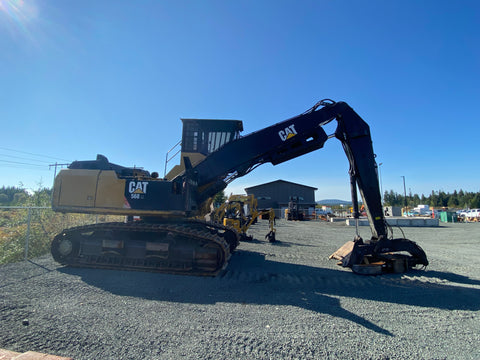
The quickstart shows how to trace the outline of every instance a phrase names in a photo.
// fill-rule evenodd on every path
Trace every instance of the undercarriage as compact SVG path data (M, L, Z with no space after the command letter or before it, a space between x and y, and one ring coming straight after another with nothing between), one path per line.
M193 220L169 223L119 222L95 224L66 229L56 236L52 243L51 251L55 260L62 264L73 266L114 269L133 270L205 276L215 276L226 267L232 252L238 244L238 237L235 232L227 228L216 224Z

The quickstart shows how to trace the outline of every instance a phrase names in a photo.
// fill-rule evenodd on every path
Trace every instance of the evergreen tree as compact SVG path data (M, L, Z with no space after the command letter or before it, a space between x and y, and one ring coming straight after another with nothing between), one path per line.
M480 208L480 192L475 193L471 192L466 192L462 190L456 191L456 190L452 193L447 193L441 190L437 192L433 190L428 197L423 194L420 196L417 194L410 193L407 199L409 207L415 207L421 204L426 204L436 208L445 207L454 209L457 208ZM388 191L385 191L383 199L385 206L404 206L404 195L396 193L392 190Z
M213 200L214 207L215 206L219 206L224 203L227 199L227 198L224 191L220 191L220 192L216 194Z
M4 207L9 201L9 198L7 194L3 193L0 193L0 205L1 203Z
M473 208L480 208L480 194L478 193L476 193L470 201L470 207Z

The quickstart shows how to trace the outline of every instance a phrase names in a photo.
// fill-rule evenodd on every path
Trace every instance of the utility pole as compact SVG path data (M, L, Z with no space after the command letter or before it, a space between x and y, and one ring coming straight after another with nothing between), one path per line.
M54 163L56 164L50 164L49 167L50 170L53 166L54 168L54 174L52 188L52 191L55 183L55 180L57 172L57 167L63 168L63 166L67 166L71 164L60 164L56 162ZM52 200L53 198L53 190L51 194Z
M53 166L55 170L54 171L54 179L55 179L57 171L57 167L63 168L63 166L67 166L71 164L60 164L56 162L55 164L50 164L49 167L50 170Z
M400 176L403 178L404 194L404 206L406 210L407 208L407 202L406 191L405 180L405 176Z
M382 206L383 204L383 189L382 182L381 169L381 165L383 164L382 162L378 164L379 174L380 184L381 200Z

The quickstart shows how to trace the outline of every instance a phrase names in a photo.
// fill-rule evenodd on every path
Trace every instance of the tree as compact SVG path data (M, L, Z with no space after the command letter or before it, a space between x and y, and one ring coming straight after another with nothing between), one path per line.
M439 191L432 191L428 197L422 194L421 197L417 194L410 194L408 198L408 204L410 207L414 207L420 204L427 204L433 207L464 208L480 208L480 192L474 193L461 190L457 192L456 190L452 193L447 193L441 190ZM404 199L403 195L396 193L392 190L384 192L384 204L388 206L403 206L404 203Z
M454 208L458 207L459 203L458 198L459 197L455 196L455 192L451 197L450 195L448 201L447 206L450 208Z
M18 205L23 205L26 200L28 196L27 193L23 192L18 192L14 194L13 199L13 204Z
M388 191L390 192L385 191L384 197L384 201L385 205L390 206L402 206L403 204L403 196L400 195L392 190Z
M29 197L28 201L28 205L33 206L48 206L51 202L52 189L44 188L40 188L34 192L32 196Z
M470 207L473 208L480 208L480 194L478 193L476 193L472 199L470 201Z
M213 201L214 206L218 206L224 203L227 199L226 195L225 195L224 191L221 191L215 195Z
M430 198L429 205L432 207L438 207L438 197L436 193L432 189L432 192L429 198Z
M415 206L421 204L421 202L420 198L418 194L414 194L411 198L411 205Z
M0 194L0 202L1 204L5 204L9 202L9 198L7 194L1 193Z

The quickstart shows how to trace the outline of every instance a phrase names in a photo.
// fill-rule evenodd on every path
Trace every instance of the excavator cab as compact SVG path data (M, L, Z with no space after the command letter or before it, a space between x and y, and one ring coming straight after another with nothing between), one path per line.
M224 120L202 119L190 119L181 119L183 124L182 140L173 148L167 153L165 169L166 170L168 162L176 156L181 151L181 160L180 164L173 167L165 176L166 180L171 180L181 173L185 170L185 157L189 159L192 166L197 164L210 154L218 149L227 143L240 137L240 132L243 131L243 124L241 120ZM169 158L170 152L175 152L173 156ZM182 150L177 150L178 145Z

